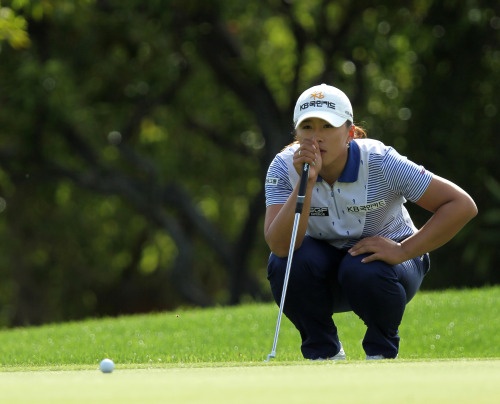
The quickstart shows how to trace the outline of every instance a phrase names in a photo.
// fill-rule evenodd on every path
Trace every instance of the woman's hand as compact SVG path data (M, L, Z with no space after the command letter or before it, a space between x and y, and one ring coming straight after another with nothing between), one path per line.
M406 257L402 244L385 237L379 236L372 237L368 237L359 241L359 242L348 251L353 256L362 254L373 253L360 261L366 263L377 260L383 261L391 265L397 265L411 258L412 257Z
M309 138L304 138L301 142L299 147L294 154L293 159L293 164L298 174L301 175L303 168L304 164L307 163L310 165L309 175L309 179L316 179L320 171L322 166L322 162L321 155L319 151L319 145L316 140Z

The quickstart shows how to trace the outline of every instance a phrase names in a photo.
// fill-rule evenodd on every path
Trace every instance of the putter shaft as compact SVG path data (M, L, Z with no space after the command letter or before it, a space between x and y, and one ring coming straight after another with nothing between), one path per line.
M309 171L309 164L304 164L304 168L301 177L297 199L294 222L293 227L286 269L278 316L273 345L271 353L267 356L267 362L269 362L270 358L275 358L280 327L283 311L285 299L292 261L294 252L298 226L305 197L305 193Z

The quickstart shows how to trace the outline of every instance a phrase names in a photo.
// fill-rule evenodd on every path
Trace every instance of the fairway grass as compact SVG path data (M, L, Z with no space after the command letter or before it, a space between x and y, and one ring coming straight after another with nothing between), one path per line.
M153 368L149 369L117 369L111 374L103 374L98 369L74 371L3 372L0 378L1 401L9 404L32 403L48 404L69 403L173 403L186 404L195 403L240 404L253 403L362 403L500 403L498 384L500 377L500 360L409 361L397 360L370 362L361 361L343 362L303 362L284 365L274 363L219 367L210 366Z
M31 369L69 365L81 368L97 365L104 357L112 358L117 365L144 366L162 366L166 364L176 364L244 362L259 362L267 357L271 350L279 307L269 303L205 309L190 309L161 313L101 319L92 319L75 322L4 330L0 330L0 371ZM473 359L500 358L500 287L478 289L421 292L408 304L400 330L401 341L399 359ZM348 360L361 360L365 358L361 343L366 329L362 321L351 312L334 316ZM276 361L302 361L299 334L287 318L283 316L276 354Z

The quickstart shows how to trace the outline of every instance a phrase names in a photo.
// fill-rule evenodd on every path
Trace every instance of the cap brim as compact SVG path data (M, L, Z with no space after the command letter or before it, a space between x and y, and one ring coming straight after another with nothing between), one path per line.
M322 119L326 121L335 127L339 127L343 125L348 119L333 113L324 111L311 111L302 115L295 125L296 129L304 120L312 118L318 118Z

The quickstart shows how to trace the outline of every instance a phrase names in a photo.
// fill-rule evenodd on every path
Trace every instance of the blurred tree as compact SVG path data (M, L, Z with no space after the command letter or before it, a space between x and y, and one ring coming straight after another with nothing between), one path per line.
M264 209L263 181L270 159L291 140L293 106L299 93L312 84L327 82L346 90L353 102L357 122L367 127L370 136L386 142L438 174L461 184L488 213L470 224L451 245L438 251L426 287L477 285L500 281L492 263L499 258L494 237L498 234L498 175L494 160L498 119L499 15L486 1L469 2L420 0L407 3L367 1L220 1L58 0L54 1L14 0L0 9L0 122L0 236L0 324L13 325L171 308L181 304L235 304L246 298L269 299L265 270L268 251L261 234ZM428 213L415 211L416 222L426 220Z
M419 84L415 91L408 97L408 104L412 106L411 127L408 132L408 144L413 156L436 173L457 183L471 193L479 208L480 215L458 235L448 246L433 253L433 266L435 270L429 283L432 287L450 287L477 286L500 283L500 273L495 265L500 259L500 251L497 246L500 233L498 212L499 202L498 186L500 179L500 173L495 156L500 146L498 137L500 78L500 55L499 42L500 20L497 8L488 8L488 2L473 2L467 3L450 1L440 2L436 1L431 3L422 28L432 40L432 46L417 43Z

